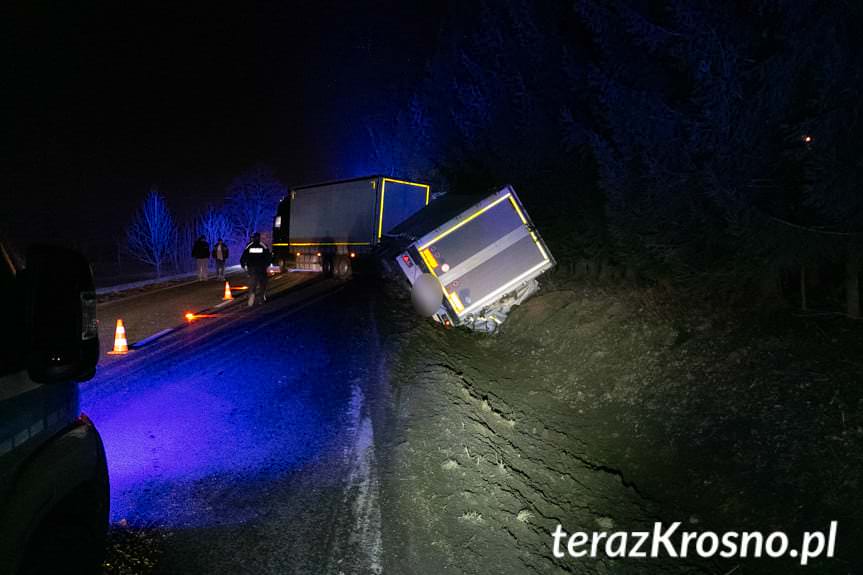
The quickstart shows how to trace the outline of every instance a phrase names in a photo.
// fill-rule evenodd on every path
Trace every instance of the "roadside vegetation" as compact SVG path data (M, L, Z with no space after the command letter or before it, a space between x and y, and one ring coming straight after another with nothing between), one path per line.
M230 249L229 266L237 263L243 247L253 232L259 231L268 242L275 207L287 191L270 168L259 163L233 179L225 188L221 202L201 206L188 215L177 216L166 194L154 186L145 194L139 206L126 225L124 235L117 237L110 260L101 253L94 266L97 284L107 286L189 272L194 269L194 260L191 256L192 245L199 236L204 236L211 249L220 237Z
M434 181L437 191L480 193L512 183L563 269L641 278L679 289L697 290L723 301L757 298L793 299L798 307L860 316L859 274L863 244L863 197L860 193L863 78L859 73L863 50L857 34L863 19L860 6L844 3L795 2L718 3L709 1L648 3L625 0L542 4L521 0L469 4L452 3L425 80L397 115L390 113L376 126L391 125L390 132L376 149L380 165L398 165L404 176Z
M558 522L570 530L631 529L659 519L702 529L783 530L792 536L839 521L840 559L818 567L820 573L848 573L860 565L854 545L861 537L859 481L863 467L863 325L860 319L859 273L863 248L860 137L863 132L860 25L863 12L851 4L670 2L652 5L625 0L543 4L506 0L452 8L424 82L400 115L390 115L398 146L381 146L377 152L420 177L433 172L441 189L453 193L484 191L512 183L559 264L539 295L517 309L496 336L485 337L407 319L408 308L379 311L395 327L388 343L393 364L392 454L387 463L388 488L398 504L389 517L390 535L402 543L389 559L394 572L426 573L435 564L459 573L643 573L648 572L787 573L794 563L580 562L552 560L550 533Z
M392 365L391 452L385 471L385 493L396 501L388 517L389 535L397 542L388 566L393 572L425 573L439 563L458 573L727 573L736 568L745 573L787 573L795 563L770 559L751 562L633 561L552 559L550 534L559 522L569 531L640 530L657 521L681 521L687 529L785 531L793 538L839 520L839 559L814 566L821 573L847 573L857 562L854 544L863 534L858 493L863 467L863 325L844 318L800 317L783 308L752 310L681 301L656 288L589 281L558 272L541 294L516 310L497 336L482 336L410 320L407 306L380 314L393 331L387 342Z

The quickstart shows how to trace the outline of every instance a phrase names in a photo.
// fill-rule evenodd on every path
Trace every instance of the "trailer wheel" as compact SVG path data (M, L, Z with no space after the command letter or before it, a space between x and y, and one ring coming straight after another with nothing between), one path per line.
M338 278L342 279L346 279L350 278L352 271L352 267L351 262L349 258L344 256L340 256L336 258L334 265L334 275Z

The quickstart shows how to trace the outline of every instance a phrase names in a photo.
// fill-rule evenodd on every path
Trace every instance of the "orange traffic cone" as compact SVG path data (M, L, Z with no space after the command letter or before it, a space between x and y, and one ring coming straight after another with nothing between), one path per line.
M114 346L113 350L108 352L109 355L120 355L128 353L128 348L125 329L122 319L118 319L117 322L115 331Z
M228 281L226 281L225 284L225 289L224 293L223 300L227 301L228 300L232 300L233 298L230 286Z

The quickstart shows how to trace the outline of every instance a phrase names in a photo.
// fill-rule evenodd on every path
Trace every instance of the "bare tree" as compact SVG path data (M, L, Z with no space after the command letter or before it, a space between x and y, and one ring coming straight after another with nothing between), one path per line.
M193 270L193 260L191 256L192 247L195 240L198 236L195 223L187 222L178 227L175 237L174 246L172 250L171 259L174 270L178 273L184 273Z
M163 196L156 188L152 188L144 200L138 212L132 221L127 232L127 244L130 254L139 260L153 266L157 277L161 277L163 264L169 259L174 248L177 233L177 229Z
M224 210L218 210L210 205L205 212L199 216L197 226L200 234L204 235L208 243L211 247L215 245L216 241L221 238L227 243L231 243L234 227Z
M270 169L262 165L258 165L232 181L227 190L226 207L228 216L235 231L241 235L241 239L247 239L253 232L261 230L270 226L279 201L287 193L287 189L277 180Z

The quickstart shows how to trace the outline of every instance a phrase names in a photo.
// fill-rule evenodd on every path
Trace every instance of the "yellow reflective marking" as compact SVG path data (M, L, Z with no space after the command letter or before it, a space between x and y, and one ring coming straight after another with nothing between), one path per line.
M549 259L541 243L540 242L538 237L535 232L531 232L530 234L536 246L540 252L544 260L548 261Z
M435 272L434 269L430 269L431 275L437 280L440 287L443 295L448 299L450 298L450 294L447 292L446 288L440 280L440 279ZM420 252L422 258L424 257L422 252ZM432 255L429 253L430 257ZM435 259L435 263L437 263L436 261Z
M427 264L432 271L438 267L438 263L431 251L427 249L420 252L423 259Z
M460 298L456 292L453 292L447 295L454 308L457 313L461 313L464 309L464 307L460 299Z
M389 178L382 178L381 199L381 204L379 216L378 238L382 238L382 225L384 210L384 206L385 186L387 182L389 182L424 188L425 190L425 205L428 205L430 197L430 185Z
M510 198L512 194L506 194L506 195L496 200L487 206L482 208L464 220L460 222L451 228L441 233L419 249L422 250L427 248L444 237L445 237L453 232L502 202Z
M379 240L382 236L382 227L384 208L384 203L386 184L387 180L386 178L382 180L381 197L379 219L378 236Z
M390 182L402 184L419 187L422 187L428 190L431 186L429 184L425 184L413 182L386 177L382 179L385 182L389 181Z
M510 200L513 206L513 207L519 216L523 224L527 224L527 221L521 210L517 204L514 197L510 196Z

